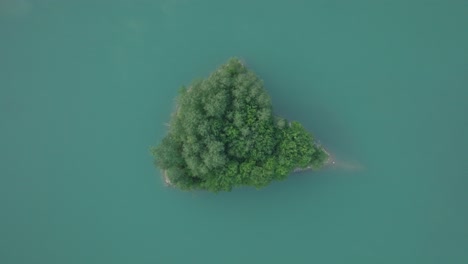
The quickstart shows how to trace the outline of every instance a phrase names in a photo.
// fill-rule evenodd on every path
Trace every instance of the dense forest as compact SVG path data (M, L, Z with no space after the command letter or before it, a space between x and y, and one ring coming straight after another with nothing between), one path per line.
M264 88L261 80L251 71L244 66L240 60L233 58L214 72L206 79L193 82L188 88L182 87L177 98L176 107L169 124L169 131L158 146L152 149L156 165L163 170L167 181L171 184L182 189L203 189L211 191L230 191L233 187L245 185L260 188L275 180L285 179L295 168L320 168L329 159L326 151L315 143L312 135L298 122L290 122L283 118L273 116L271 100Z

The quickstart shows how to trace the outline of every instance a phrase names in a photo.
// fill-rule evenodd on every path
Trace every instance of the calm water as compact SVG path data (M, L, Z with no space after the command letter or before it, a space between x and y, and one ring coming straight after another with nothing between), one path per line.
M393 263L468 263L468 138L468 1L292 1L198 1L178 0L156 1L66 1L0 0L0 263L36 263ZM319 172L299 174L261 190L242 188L229 193L183 192L164 187L160 173L153 168L148 148L163 137L178 87L197 77L205 76L231 56L239 56L263 78L278 114L304 123L336 157L339 165Z

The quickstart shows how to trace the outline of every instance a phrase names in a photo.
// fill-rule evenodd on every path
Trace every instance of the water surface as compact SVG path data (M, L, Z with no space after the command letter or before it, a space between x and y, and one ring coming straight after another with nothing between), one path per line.
M468 263L467 155L468 65L468 1L458 1L273 1L61 1L5 0L0 2L0 263L9 263L393 263ZM228 193L182 192L164 187L160 173L153 168L148 149L164 136L178 87L198 77L204 77L232 56L239 56L262 77L278 114L303 123L336 157L339 163L335 168L296 175L261 190L242 188Z

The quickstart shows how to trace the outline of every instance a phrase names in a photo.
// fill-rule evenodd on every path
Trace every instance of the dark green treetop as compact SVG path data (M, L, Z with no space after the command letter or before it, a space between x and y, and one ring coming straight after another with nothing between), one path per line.
M177 98L177 107L171 118L168 133L159 145L152 149L156 165L164 171L168 182L182 189L205 189L211 191L229 191L236 186L248 185L260 188L275 180L285 179L295 168L320 168L328 159L328 155L323 148L315 144L312 136L299 122L291 122L272 115L271 99L264 89L262 81L236 58L232 58L204 80L193 82L188 88L182 87Z

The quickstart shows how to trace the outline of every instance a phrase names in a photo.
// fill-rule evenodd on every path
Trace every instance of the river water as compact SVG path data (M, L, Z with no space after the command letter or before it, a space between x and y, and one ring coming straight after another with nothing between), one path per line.
M1 0L0 8L0 262L5 264L40 263L409 263L468 263L468 164L467 160L468 108L468 1L196 1L180 0L154 1L66 1ZM318 172L301 173L262 189L240 188L228 193L184 192L165 187L160 172L153 168L149 148L163 138L178 88L196 78L204 77L232 56L238 56L263 79L277 114L303 123L335 157L336 165Z

